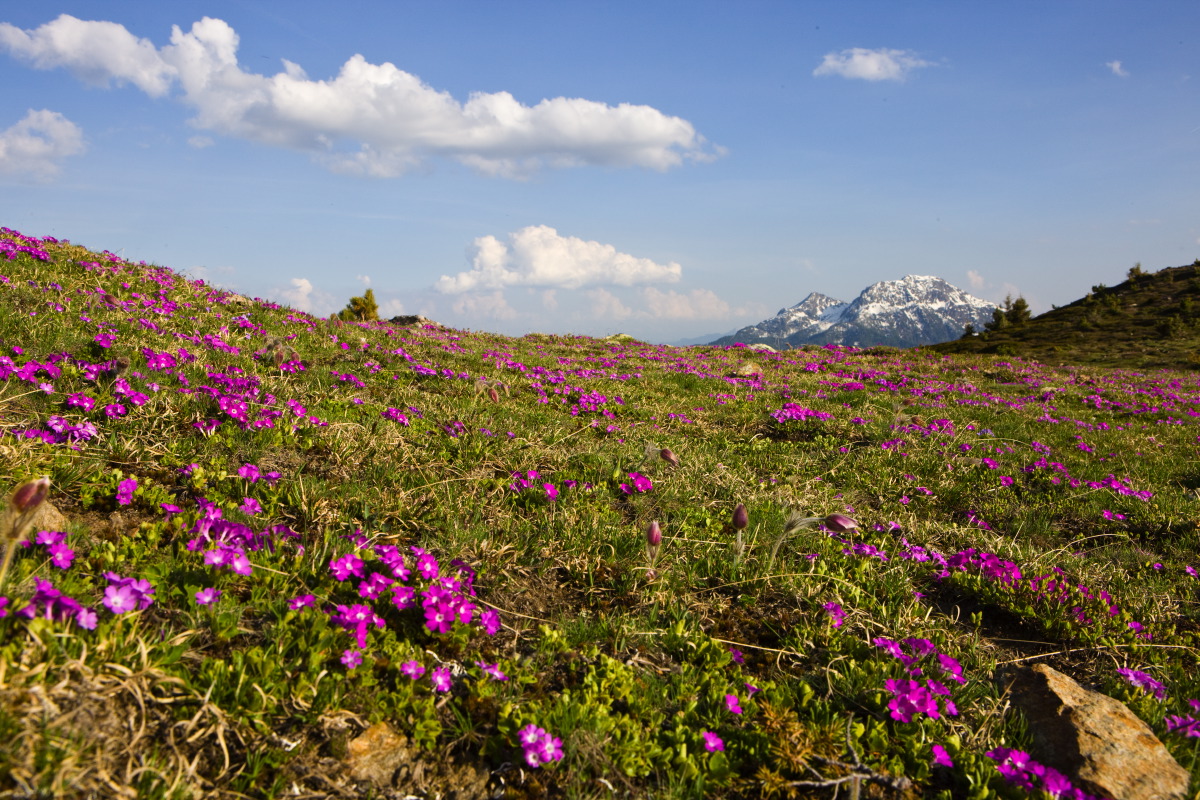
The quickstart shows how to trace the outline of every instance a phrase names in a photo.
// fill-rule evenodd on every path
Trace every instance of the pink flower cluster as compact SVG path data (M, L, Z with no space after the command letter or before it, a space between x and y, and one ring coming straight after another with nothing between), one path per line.
M636 493L644 493L650 491L653 486L651 479L646 476L636 472L629 472L628 477L633 483L621 483L619 487L622 493L628 495Z
M1169 732L1175 732L1187 737L1200 738L1200 720L1190 715L1172 715L1165 718L1166 727ZM1192 699L1188 701L1190 707L1196 712L1200 712L1200 700Z
M52 565L64 570L69 569L75 556L75 551L65 544L67 533L56 531L39 531L35 538L35 544L45 546L50 556Z
M34 577L35 591L27 606L14 611L15 615L30 619L41 617L58 621L73 620L79 627L91 630L96 627L98 619L94 609L84 606L74 599L61 593L50 581ZM0 606L0 612L6 612L7 598Z
M490 608L481 612L472 600L474 572L464 561L453 560L450 571L444 574L435 556L416 546L410 548L414 560L412 569L406 564L404 555L394 545L374 545L375 560L368 562L352 551L331 559L329 567L335 579L342 583L353 577L359 578L358 595L369 602L389 594L391 603L399 612L420 606L425 616L425 625L431 633L448 633L454 624L478 624L488 635L496 635L501 625L499 614ZM331 621L354 635L359 648L365 648L368 626L385 627L386 621L367 604L336 605L330 613ZM313 604L316 599L306 595L292 600L291 607L296 610ZM426 582L423 586L408 584L414 571ZM365 547L365 540L358 547Z
M1141 671L1123 668L1116 670L1128 683L1144 691L1153 695L1155 699L1162 700L1166 694L1166 687L1160 682L1156 680L1146 673Z
M526 763L533 768L560 760L563 756L562 743L561 739L550 734L542 728L532 723L519 730L518 737L524 751Z
M785 403L782 408L775 411L770 412L770 416L779 422L794 421L801 421L810 419L822 421L832 419L833 415L825 412L821 412L803 407L794 403Z
M197 535L187 543L187 550L197 552L208 546L204 554L204 563L216 570L224 569L243 576L252 574L253 568L246 551L254 552L263 549L274 552L277 538L297 540L300 536L285 525L275 525L258 532L246 525L224 519L222 509L203 498L198 498L197 502L201 507L201 515L189 531ZM249 481L251 473L243 467L238 473ZM243 503L242 510L246 511L253 506ZM303 546L298 546L299 552L303 552ZM255 467L253 474L258 475Z
M1030 791L1039 790L1053 797L1071 800L1098 800L1094 797L1075 787L1066 776L1054 769L1043 765L1033 760L1028 753L1005 747L999 747L984 753L996 763L996 768L1009 784Z
M113 614L120 614L133 610L142 610L153 604L155 589L147 580L124 577L112 572L105 572L104 576L110 583L106 588L103 603Z
M899 642L880 637L873 641L876 647L883 649L903 663L911 679L889 679L885 684L885 688L894 695L888 705L892 718L904 723L911 722L914 716L922 713L932 718L939 718L942 713L952 716L957 715L957 709L951 698L949 688L939 681L927 678L922 682L916 679L923 675L922 662L931 657L941 672L950 680L961 684L966 682L962 676L962 667L956 659L937 651L932 642L926 639L909 638Z

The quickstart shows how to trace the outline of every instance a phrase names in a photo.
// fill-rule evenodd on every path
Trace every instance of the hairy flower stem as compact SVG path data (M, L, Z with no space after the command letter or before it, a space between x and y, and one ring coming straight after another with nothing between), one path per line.
M772 569L779 550L784 542L788 540L803 528L808 527L825 518L821 517L801 517L798 512L792 511L785 521L784 526L780 534L775 540L770 553L767 566L768 573Z

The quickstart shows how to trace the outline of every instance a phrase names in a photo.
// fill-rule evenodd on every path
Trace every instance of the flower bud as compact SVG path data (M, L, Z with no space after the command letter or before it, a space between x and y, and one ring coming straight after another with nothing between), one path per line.
M665 461L675 467L678 467L680 462L676 454L668 448L662 448L659 453L660 457Z
M732 517L732 525L735 530L741 530L746 528L749 522L748 517L748 513L744 504L739 503L734 510Z
M647 545L647 556L651 567L655 563L660 547L662 540L662 536L660 527L658 521L652 521L648 526L645 533Z
M858 523L853 519L838 513L834 513L827 516L824 520L825 526L830 530L836 532L844 532L858 528Z
M499 394L497 390L494 386L490 386L488 390L488 394L489 398L492 402L499 402Z
M48 476L44 476L36 480L26 482L19 486L14 492L11 499L11 504L19 514L26 514L38 507L47 498L50 485L50 480Z

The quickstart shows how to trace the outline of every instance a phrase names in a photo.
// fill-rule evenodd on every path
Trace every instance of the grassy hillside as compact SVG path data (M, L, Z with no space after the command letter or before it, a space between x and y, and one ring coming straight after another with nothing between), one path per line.
M773 354L561 336L505 337L439 328L333 322L219 290L167 270L4 229L0 248L0 482L15 493L0 527L14 554L0 596L0 790L35 797L824 797L860 788L869 796L1024 797L1006 749L1030 747L1028 725L1007 703L1004 669L1041 660L1130 705L1194 777L1200 775L1197 655L1200 381L1195 373L1047 367L1027 360L892 350L806 349Z
M1132 369L1193 369L1200 365L1200 268L1200 261L1194 264L1147 273L1135 267L1128 279L1115 287L1095 286L1084 298L1031 319L1027 323L933 346L934 351L951 354L979 354L1016 355L1050 364L1072 364L1121 367Z

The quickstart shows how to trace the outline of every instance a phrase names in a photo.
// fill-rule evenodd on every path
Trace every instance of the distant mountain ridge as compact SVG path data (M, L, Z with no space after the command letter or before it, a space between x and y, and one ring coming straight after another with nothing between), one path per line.
M712 345L749 344L766 344L776 348L813 344L835 344L865 347L880 345L908 347L946 342L960 337L969 323L979 330L992 319L996 304L970 295L938 277L909 275L899 280L877 282L868 287L854 300L848 303L817 292L811 293L798 304L780 310L776 316L716 340Z

